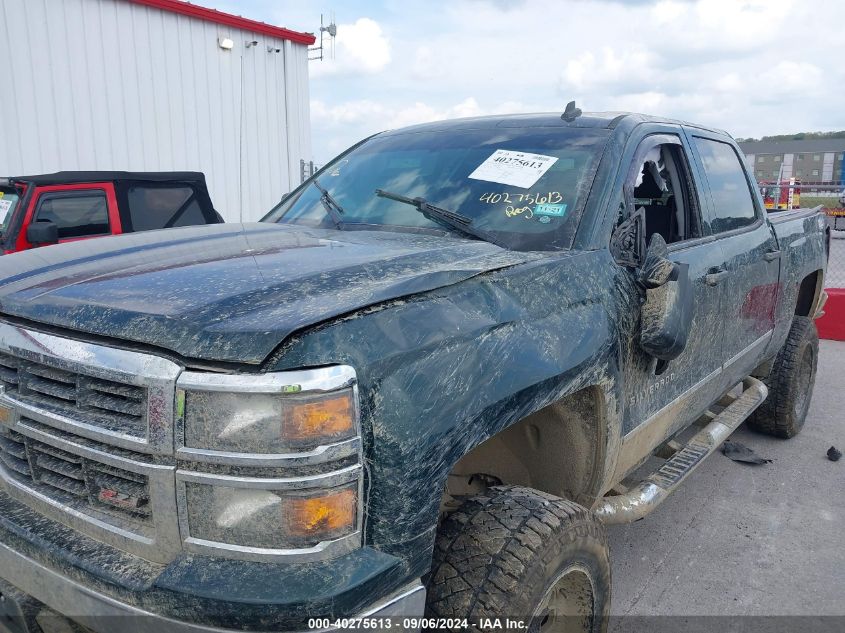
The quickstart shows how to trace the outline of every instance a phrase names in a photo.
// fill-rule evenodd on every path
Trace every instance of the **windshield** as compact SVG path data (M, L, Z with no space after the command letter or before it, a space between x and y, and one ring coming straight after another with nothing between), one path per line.
M569 247L608 135L609 130L550 127L528 127L386 133L372 138L335 159L317 174L319 186L311 178L267 215L262 221L303 224L333 229L340 220L339 228L354 228L360 224L421 229L451 230L413 205L376 193L376 189L409 198L421 197L429 204L466 217L476 233L514 250L548 250ZM342 215L328 212L322 190L327 191L343 210Z
M5 234L8 224L11 219L18 201L19 197L17 190L5 187L0 189L0 235Z

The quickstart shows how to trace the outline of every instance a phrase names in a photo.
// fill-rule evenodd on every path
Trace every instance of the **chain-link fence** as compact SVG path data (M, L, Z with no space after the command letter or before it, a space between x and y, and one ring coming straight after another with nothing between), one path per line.
M823 205L828 216L828 223L831 228L831 247L825 286L829 288L845 288L845 183L834 182L813 184L809 183L802 183L800 193L800 208L810 208Z
M828 217L828 223L831 228L831 250L825 286L829 288L845 288L845 182L794 182L790 185L787 180L778 184L760 182L759 186L766 205L772 212L776 208L784 209L791 205L797 208L812 208L822 205Z
M831 231L830 254L825 282L825 288L845 288L845 230L835 230Z

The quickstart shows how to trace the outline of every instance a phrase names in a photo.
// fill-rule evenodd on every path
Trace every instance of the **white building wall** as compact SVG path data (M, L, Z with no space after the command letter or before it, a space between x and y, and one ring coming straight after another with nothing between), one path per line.
M823 160L821 176L821 180L826 181L833 181L833 173L835 154L832 152L828 152L823 155Z
M785 180L790 178L793 176L794 154L790 153L784 153L783 158L782 167L780 177Z
M228 221L256 221L299 182L300 159L311 160L307 46L120 0L0 0L0 65L4 75L0 90L0 176L45 173L62 170L204 171L214 204ZM218 37L230 37L236 44L229 52L218 47ZM247 49L244 42L256 40L260 44Z

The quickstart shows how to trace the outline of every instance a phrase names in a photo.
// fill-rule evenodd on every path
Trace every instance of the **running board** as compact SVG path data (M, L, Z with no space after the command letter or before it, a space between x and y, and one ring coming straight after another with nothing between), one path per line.
M660 468L624 494L603 498L594 510L595 514L606 524L630 523L642 519L662 503L704 459L714 452L765 399L768 394L767 387L757 379L748 376L743 383L743 392L720 412L682 448L664 462Z

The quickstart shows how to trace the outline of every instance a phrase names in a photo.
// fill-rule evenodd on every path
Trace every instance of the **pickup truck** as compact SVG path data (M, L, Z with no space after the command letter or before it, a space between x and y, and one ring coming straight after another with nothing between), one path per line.
M21 631L37 631L39 618L69 618L93 630L278 631L339 627L423 629L604 630L610 606L610 565L605 526L639 520L655 509L743 420L760 432L788 439L803 428L815 378L828 242L823 215L816 210L767 214L738 146L725 132L640 114L582 114L573 107L556 114L485 117L427 124L374 135L339 156L292 192L259 223L181 228L22 253L3 258L0 282L0 567L5 607Z
M64 242L125 233L184 226L221 223L222 218L212 205L203 174L198 172L66 172L29 176L0 178L0 254L7 254L32 248Z

